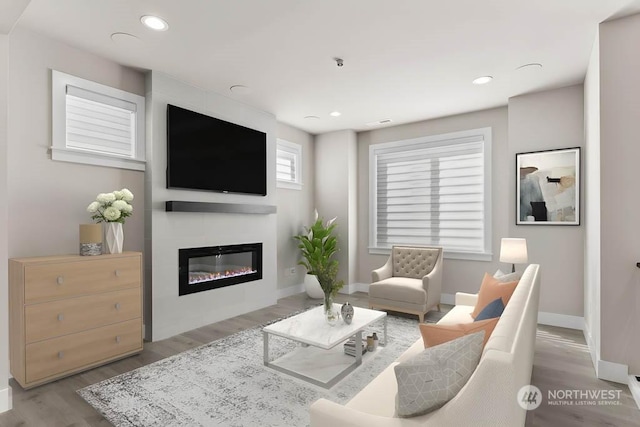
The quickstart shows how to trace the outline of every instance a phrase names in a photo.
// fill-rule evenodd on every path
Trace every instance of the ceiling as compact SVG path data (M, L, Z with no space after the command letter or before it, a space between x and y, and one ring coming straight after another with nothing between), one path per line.
M135 68L161 71L183 81L210 90L274 114L278 120L315 134L342 129L366 130L381 127L370 123L390 118L388 126L505 105L510 96L583 82L598 23L614 17L640 12L639 0L328 0L31 0L17 25ZM170 30L156 33L140 24L141 15L156 14L169 22ZM493 75L494 81L482 86L470 83L475 77ZM244 85L251 89L247 94L231 93L231 85ZM541 63L543 67L516 68L529 63ZM344 67L337 67L335 57L344 59ZM134 36L110 37L118 31ZM330 117L332 110L343 113L338 117Z

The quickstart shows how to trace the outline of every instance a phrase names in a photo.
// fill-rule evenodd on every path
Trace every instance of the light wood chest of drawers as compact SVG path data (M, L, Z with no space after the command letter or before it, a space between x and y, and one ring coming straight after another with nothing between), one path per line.
M26 389L70 375L142 351L142 254L137 252L127 252L120 254L93 256L62 256L9 259L10 343L11 373L17 382Z

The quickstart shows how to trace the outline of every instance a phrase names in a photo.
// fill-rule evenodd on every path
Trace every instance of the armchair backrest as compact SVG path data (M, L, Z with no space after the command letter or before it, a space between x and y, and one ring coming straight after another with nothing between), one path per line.
M442 248L434 247L420 247L398 246L392 246L392 264L394 277L403 277L421 279L433 270L442 254Z

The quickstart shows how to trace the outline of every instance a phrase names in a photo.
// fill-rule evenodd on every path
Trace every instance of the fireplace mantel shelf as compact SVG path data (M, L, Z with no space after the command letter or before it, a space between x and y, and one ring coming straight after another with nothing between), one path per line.
M272 205L246 204L221 203L205 202L174 201L166 201L166 212L193 212L216 213L228 213L251 214L271 214L276 213L276 206Z

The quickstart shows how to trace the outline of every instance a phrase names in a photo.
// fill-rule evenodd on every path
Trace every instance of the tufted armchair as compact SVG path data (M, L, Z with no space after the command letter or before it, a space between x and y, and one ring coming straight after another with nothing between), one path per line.
M432 308L436 306L440 312L440 304L443 262L443 250L439 247L421 247L393 246L391 255L384 266L372 272L372 283L369 287L369 308L385 309L418 315L421 324L424 320L424 315Z

